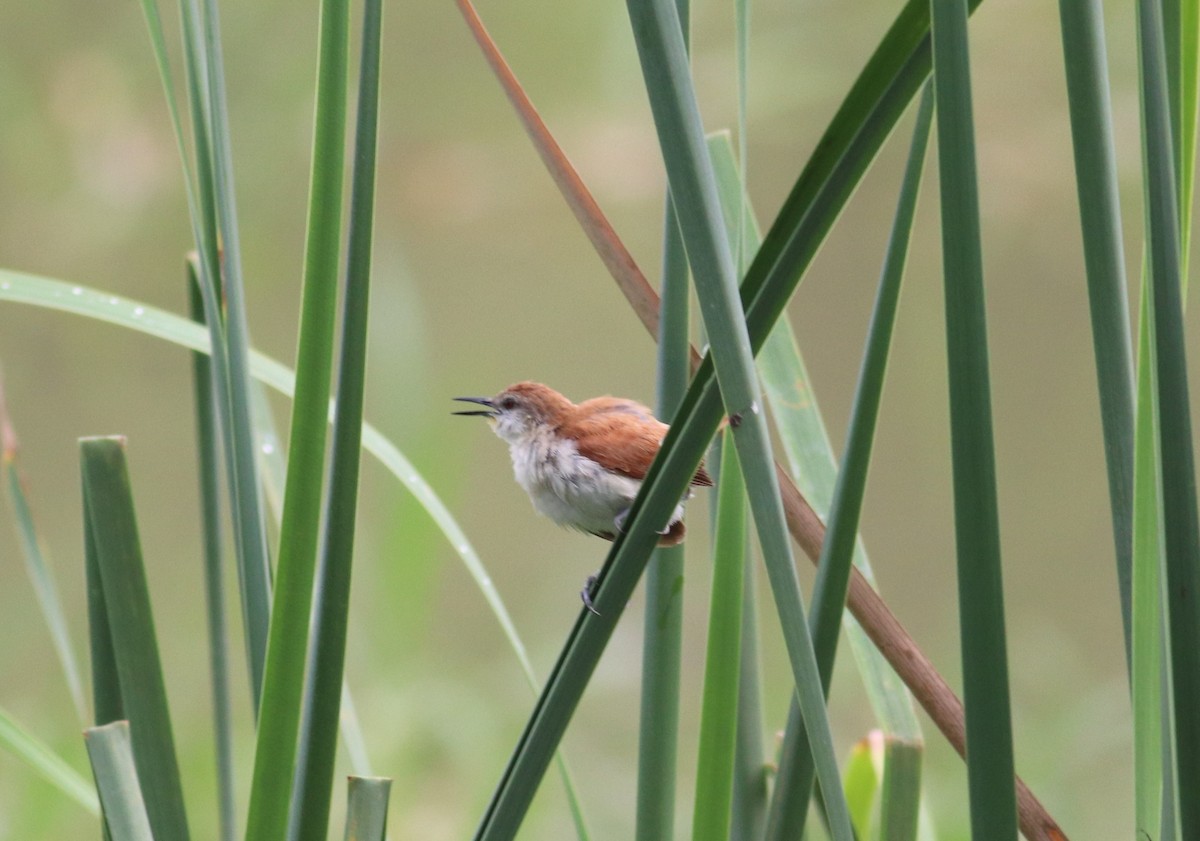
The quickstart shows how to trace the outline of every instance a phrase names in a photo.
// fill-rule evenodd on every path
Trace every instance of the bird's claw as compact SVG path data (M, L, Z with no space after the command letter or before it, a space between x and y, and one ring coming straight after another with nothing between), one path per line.
M584 589L580 593L582 602L588 611L596 616L600 616L600 614L593 604L592 595L593 590L597 582L597 575L592 575L587 578Z

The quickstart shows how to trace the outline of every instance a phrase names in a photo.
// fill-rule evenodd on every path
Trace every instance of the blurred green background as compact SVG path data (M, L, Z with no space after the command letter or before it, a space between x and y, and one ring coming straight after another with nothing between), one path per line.
M654 348L599 263L538 161L451 2L390 4L385 15L384 90L367 416L401 447L449 505L481 554L544 676L579 609L576 593L607 547L538 519L512 478L506 450L480 423L449 417L452 396L493 393L516 379L541 379L577 399L609 392L654 402ZM984 4L971 28L1018 769L1073 838L1110 838L1128 832L1132 817L1129 715L1055 4L1015 0ZM138 3L49 1L0 8L0 265L80 283L183 312L183 255L191 246L179 166ZM216 831L188 356L179 348L78 318L0 303L0 362L36 512L84 656L85 619L76 437L126 433L195 837ZM533 701L477 589L419 508L376 463L366 466L348 670L375 772L393 776L393 838L458 839L472 831ZM930 171L918 217L864 518L864 532L885 598L954 686L959 674L935 173ZM479 10L535 102L649 277L657 278L663 175L623 3L483 2ZM227 2L222 12L249 313L256 346L290 364L295 342L314 80L316 4ZM768 223L853 79L899 8L899 3L762 0L752 6L748 145L750 189L761 219ZM789 311L839 447L906 149L906 119L835 228ZM564 743L597 839L632 836L641 621L640 601L631 604ZM0 703L86 772L78 723L21 563L12 528L0 526ZM1108 4L1114 112L1132 278L1140 255L1139 147L1132 10ZM8 755L0 753L0 838L87 838L96 822ZM686 615L680 831L688 827L707 601L706 499L694 501ZM730 4L699 2L693 10L695 73L709 129L731 126L737 116ZM941 838L967 837L965 769L929 725L928 800ZM872 723L846 657L831 695L835 734L842 754ZM790 676L770 618L764 622L769 726L782 728ZM557 778L544 784L523 838L562 839L571 831ZM245 682L236 686L241 790L248 784L252 744Z

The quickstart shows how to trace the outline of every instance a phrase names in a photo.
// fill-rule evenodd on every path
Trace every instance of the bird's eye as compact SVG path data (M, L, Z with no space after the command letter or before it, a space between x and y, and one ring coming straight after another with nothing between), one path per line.
M515 397L507 396L500 400L499 404L501 409L506 411L514 409L517 405L517 401Z

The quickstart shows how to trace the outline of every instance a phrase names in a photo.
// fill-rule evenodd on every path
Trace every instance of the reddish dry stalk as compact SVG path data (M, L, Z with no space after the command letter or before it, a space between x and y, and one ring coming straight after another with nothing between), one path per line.
M456 0L462 14L557 186L601 258L648 332L657 340L660 300L529 100L512 71L487 32L469 0ZM856 568L852 568L847 600L850 612L955 750L965 758L965 729L963 704L881 598ZM775 464L790 534L814 564L818 562L826 527L779 463ZM1015 777L1021 833L1030 841L1067 841L1064 833L1022 779ZM695 348L690 349L691 369L694 373L701 360Z
M469 0L456 1L485 57L501 84L543 162L595 249L652 336L658 339L657 295L624 245L524 92L508 64L494 44Z

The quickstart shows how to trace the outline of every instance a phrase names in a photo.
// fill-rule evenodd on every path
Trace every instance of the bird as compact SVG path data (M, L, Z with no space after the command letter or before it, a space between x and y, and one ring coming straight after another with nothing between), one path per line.
M622 530L630 508L670 426L657 420L649 408L633 400L607 396L598 397L576 404L546 384L523 380L510 386L493 397L458 397L453 400L484 406L481 410L459 411L452 414L487 417L496 435L508 443L516 480L528 494L536 511L557 523L613 542ZM691 495L689 490L659 533L658 546L677 546L685 537L683 502ZM689 485L711 487L712 480L701 463Z

